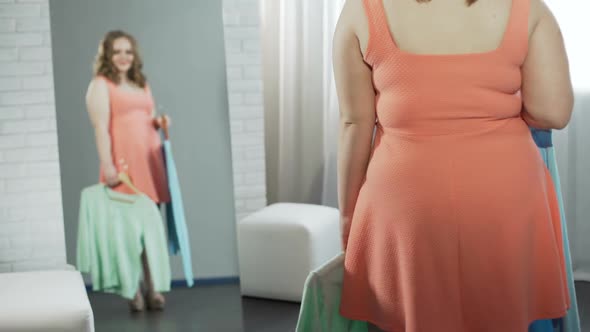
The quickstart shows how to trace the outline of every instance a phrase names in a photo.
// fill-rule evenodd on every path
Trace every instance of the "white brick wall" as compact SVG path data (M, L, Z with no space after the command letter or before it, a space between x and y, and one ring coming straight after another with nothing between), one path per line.
M51 55L48 0L0 0L0 272L33 270L58 267L65 264L65 252L57 139Z
M259 0L224 0L223 5L228 91L231 128L232 153L236 209L236 217L238 221L249 214L267 205L266 190L264 140L264 121L261 58L261 48Z

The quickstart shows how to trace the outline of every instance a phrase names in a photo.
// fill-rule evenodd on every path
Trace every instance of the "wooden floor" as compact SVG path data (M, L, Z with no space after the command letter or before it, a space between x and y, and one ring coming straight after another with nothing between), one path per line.
M117 296L106 294L90 293L90 300L94 311L96 332L167 332L178 331L187 332L191 331L202 332L287 332L294 331L296 325L300 304L287 302L271 301L249 298L241 298L238 284L230 285L204 286L190 289L184 288L178 288L167 294L167 309L162 312L146 312L138 314L132 314L128 311L126 302ZM582 323L582 332L590 332L590 283L577 282L577 288L578 304Z

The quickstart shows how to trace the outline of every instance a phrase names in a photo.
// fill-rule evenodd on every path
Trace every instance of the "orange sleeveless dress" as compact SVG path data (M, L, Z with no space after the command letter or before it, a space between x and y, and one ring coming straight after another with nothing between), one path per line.
M125 91L107 78L99 77L107 82L110 102L110 123L109 130L111 138L111 151L114 164L119 171L124 171L123 166L127 165L127 172L135 186L155 202L160 203L170 201L161 139L153 124L152 112L154 108L154 101L148 85L142 92ZM112 189L119 192L130 194L134 193L127 185L122 184ZM105 182L102 170L100 170L100 182Z
M493 51L469 54L435 55L412 54L398 48L389 29L382 0L363 0L369 24L369 40L365 60L372 68L376 97L377 133L365 179L355 207L347 246L340 313L350 319L368 321L388 332L525 332L533 320L563 317L570 304L566 281L559 210L553 183L521 114L521 68L528 51L528 21L530 0L513 0L509 22L500 46Z

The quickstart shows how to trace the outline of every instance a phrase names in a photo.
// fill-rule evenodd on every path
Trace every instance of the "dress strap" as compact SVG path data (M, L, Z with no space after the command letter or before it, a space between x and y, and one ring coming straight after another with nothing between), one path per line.
M383 0L363 0L363 4L368 23L369 36L365 59L371 64L375 61L375 54L381 52L376 52L378 49L390 46L392 41L385 9L383 4Z
M528 50L528 30L530 10L530 0L512 0L512 3L509 21L505 33L502 47L510 54L513 54L519 58L523 62Z

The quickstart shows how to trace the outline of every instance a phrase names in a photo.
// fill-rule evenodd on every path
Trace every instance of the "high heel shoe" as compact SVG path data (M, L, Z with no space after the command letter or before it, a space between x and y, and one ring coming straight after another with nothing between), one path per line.
M139 290L138 290L134 298L134 299L129 301L129 307L132 312L140 312L144 310L145 308L145 304L144 297L141 291Z
M165 306L165 299L164 297L161 293L157 292L152 292L148 291L147 296L147 305L148 309L153 310L163 310Z

